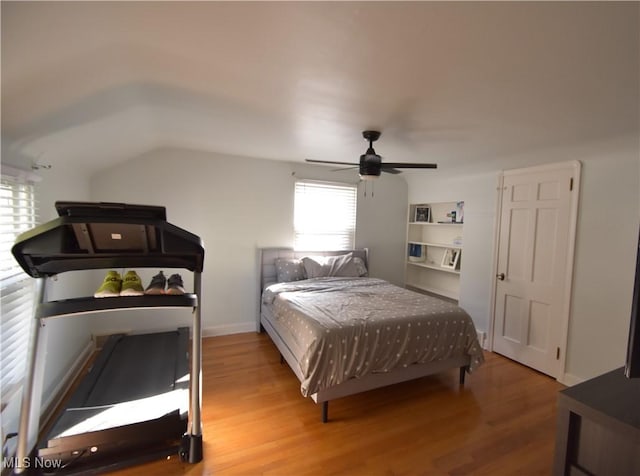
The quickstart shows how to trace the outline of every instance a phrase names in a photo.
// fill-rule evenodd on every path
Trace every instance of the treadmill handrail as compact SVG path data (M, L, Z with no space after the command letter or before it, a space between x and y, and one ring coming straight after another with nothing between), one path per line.
M168 222L151 219L122 217L116 219L109 217L97 217L89 221L86 217L62 216L38 226L18 236L12 248L12 252L17 262L28 275L35 278L54 275L68 271L125 267L159 267L182 268L195 272L202 272L204 261L204 248L201 238ZM73 225L93 224L136 225L148 227L159 234L157 249L144 251L81 249L73 234Z

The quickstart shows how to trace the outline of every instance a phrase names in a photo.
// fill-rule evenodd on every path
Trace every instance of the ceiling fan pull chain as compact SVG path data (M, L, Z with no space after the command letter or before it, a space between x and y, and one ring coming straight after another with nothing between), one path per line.
M365 180L361 180L360 184L361 182L363 185L364 195L365 199L367 196L367 190L369 186L369 182L370 184L371 189L370 192L370 197L374 198L374 190L375 184L372 182Z

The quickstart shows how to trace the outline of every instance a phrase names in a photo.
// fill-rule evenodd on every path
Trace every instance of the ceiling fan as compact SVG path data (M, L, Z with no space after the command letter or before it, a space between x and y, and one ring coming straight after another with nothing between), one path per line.
M376 153L373 147L373 142L379 139L381 132L373 130L366 130L362 133L365 140L369 141L369 146L366 152L360 156L359 164L354 163L306 159L307 162L314 163L322 163L342 165L350 165L354 168L358 167L361 179L366 180L370 180L375 179L381 175L381 172L385 172L395 174L401 173L400 168L428 168L430 169L437 168L437 164L429 163L411 163L389 162L382 162L382 157Z

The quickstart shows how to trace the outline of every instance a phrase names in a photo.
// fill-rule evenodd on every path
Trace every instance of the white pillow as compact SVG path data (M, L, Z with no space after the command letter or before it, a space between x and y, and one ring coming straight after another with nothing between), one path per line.
M342 255L321 257L323 256L311 256L301 258L306 272L307 278L326 277L359 277L358 269L354 263L352 253Z

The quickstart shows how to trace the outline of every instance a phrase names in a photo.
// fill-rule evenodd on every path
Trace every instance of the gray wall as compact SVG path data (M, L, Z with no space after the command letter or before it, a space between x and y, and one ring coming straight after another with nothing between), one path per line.
M578 160L582 163L581 190L578 220L567 355L565 374L560 380L569 384L593 377L623 365L626 351L640 211L640 154L637 136L568 148L551 148L507 158L514 168L538 164L542 155L547 163ZM493 248L497 194L496 188L499 169L493 173L482 175L465 175L453 171L431 174L412 174L407 177L410 202L465 200L464 253L464 264L461 275L460 305L470 313L479 329L488 330L491 317L491 287L494 252Z
M205 246L202 317L205 336L255 330L258 311L258 274L257 251L260 247L293 247L293 231L294 180L308 179L357 182L356 172L332 173L329 168L284 162L227 156L187 150L163 149L150 152L92 177L91 196L92 200L162 205L167 207L168 221L201 236ZM376 183L374 197L365 197L359 191L356 246L371 248L371 274L402 284L407 187L403 178L387 175ZM171 328L190 322L190 313L159 311L152 313L141 311L130 317L110 315L108 320L95 319L92 327L94 334L105 334L117 331L136 331ZM157 270L139 270L145 284ZM182 272L186 284L190 286L186 273Z

